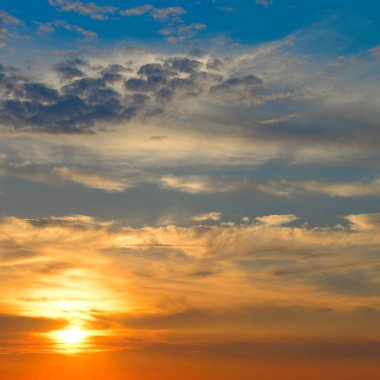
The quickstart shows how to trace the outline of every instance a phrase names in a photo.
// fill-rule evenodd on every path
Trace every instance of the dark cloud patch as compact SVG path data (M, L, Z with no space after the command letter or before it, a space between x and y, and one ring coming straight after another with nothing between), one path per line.
M132 105L124 103L123 96L107 84L114 81L117 69L113 67L105 74L103 70L102 75L86 76L79 67L83 67L87 64L83 60L64 61L53 68L65 82L62 87L55 88L42 83L31 82L27 77L7 71L1 68L1 89L5 96L0 104L0 123L18 130L25 130L38 132L59 133L82 133L90 130L97 121L116 122L120 120L130 120L145 105L136 103L142 99L136 99Z
M87 66L87 62L81 59L77 58L78 59L74 59L58 63L54 67L55 70L61 78L65 80L69 80L80 77L84 77L85 75L83 71L79 68L82 67Z
M210 92L229 99L231 93L240 93L240 96L246 96L250 92L258 91L262 82L257 76L249 75L225 79L214 70L210 72L201 61L185 56L162 58L160 62L146 63L132 70L120 64L99 65L93 66L86 60L79 58L68 59L53 65L54 74L60 79L56 85L51 85L57 81L43 83L32 80L21 72L8 67L0 66L0 90L3 96L0 106L0 124L15 130L44 133L87 133L96 131L100 122L109 124L129 121L135 118L144 118L162 114L171 103L183 99L199 96ZM212 64L218 66L218 60Z
M123 75L127 70L124 66L117 64L110 64L105 68L101 70L102 80L103 78L104 82L112 84L123 80L124 76Z
M310 309L299 307L251 307L247 306L235 309L229 308L218 310L196 309L188 309L181 312L166 314L140 315L112 315L108 316L94 312L95 326L100 323L103 328L124 328L157 330L168 329L174 332L183 329L188 330L202 328L214 329L229 325L233 322L237 326L244 326L251 331L260 331L269 327L273 330L280 331L299 328L308 320L308 325L315 325L315 331L324 330L339 332L345 332L347 328L353 328L367 334L376 331L380 314L377 309L365 308L356 308L345 312L332 309Z
M253 100L259 96L264 94L263 86L263 81L259 78L252 74L239 77L232 77L225 80L223 82L211 87L210 90L211 94L215 95L224 100L225 101L230 101L232 100L241 101L245 99L245 102L250 99Z
M187 58L177 57L173 58L171 58L166 61L166 66L175 71L181 73L186 73L191 74L198 71L202 65L199 61Z
M62 328L66 326L67 322L60 320L49 319L45 318L33 317L29 317L16 315L12 315L0 314L0 334L5 334L23 332L46 332Z
M365 273L361 271L354 271L347 273L342 273L328 274L321 276L319 280L322 287L327 290L336 293L344 294L344 295L361 297L363 296L378 297L380 294L380 284L375 281Z

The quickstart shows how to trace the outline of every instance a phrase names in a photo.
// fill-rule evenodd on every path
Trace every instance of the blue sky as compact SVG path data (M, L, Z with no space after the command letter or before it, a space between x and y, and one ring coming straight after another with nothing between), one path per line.
M166 220L187 224L191 222L191 214L216 210L226 214L226 218L236 221L247 214L252 218L266 213L297 214L312 225L338 223L346 213L377 211L377 153L369 143L376 132L375 79L378 74L380 4L372 1L298 1L294 0L254 1L156 1L151 4L140 1L103 1L39 0L31 2L1 0L2 44L2 62L10 66L4 70L12 82L12 70L19 68L26 77L31 103L16 104L14 96L20 93L20 88L3 103L2 120L6 127L19 133L16 138L6 134L2 191L10 197L1 207L6 214L43 216L72 213L89 214L104 218L117 217L133 224L160 223ZM97 152L97 139L113 142L117 135L121 140L132 138L133 153L114 154L110 145ZM140 73L142 66L163 63L158 75L173 76L168 70L179 70L176 82ZM65 135L69 132L96 133L86 141L88 151L77 159L80 137ZM190 147L210 138L215 144L196 157ZM184 93L174 87L185 77L189 87ZM170 155L172 136L183 149ZM99 82L99 74L114 75L115 82ZM37 107L34 96L40 96L39 113L22 107ZM123 76L129 92L118 94ZM229 138L231 153L224 157L222 151ZM143 139L154 139L139 150L133 144L142 144ZM101 104L101 94L109 96L109 106ZM96 87L99 99L86 99ZM110 182L110 189L100 184L103 177ZM362 144L366 154L359 154L356 144ZM88 183L82 176L92 178L99 185ZM81 96L75 100L66 98L79 92ZM191 181L198 182L199 190L191 188ZM157 81L153 98L151 79ZM366 132L357 134L358 122ZM149 212L141 211L141 205L149 205ZM36 147L33 151L25 148L29 143ZM158 155L155 162L149 158L152 153ZM55 133L64 138L62 145ZM367 185L372 191L362 192Z
M232 2L221 0L213 1L156 1L151 5L157 8L177 7L184 11L176 25L204 24L204 29L198 31L196 38L198 44L204 39L223 35L243 44L261 43L280 38L318 23L324 23L326 27L346 38L340 47L342 52L362 50L369 47L377 42L376 37L379 31L379 4L375 1L366 0L362 1L353 0L341 1L317 1L287 0L265 1L244 0ZM58 19L63 19L70 24L98 33L100 43L114 43L126 40L134 40L142 43L162 38L158 31L163 28L165 21L154 19L149 11L139 16L122 16L120 12L144 6L147 2L137 1L98 1L94 13L84 11L80 7L66 8L58 1L52 2L41 0L26 2L22 0L9 1L1 0L0 7L25 22L26 26L23 32L27 31L31 38L43 44L46 40L40 40L34 33L38 23L46 23ZM56 30L54 34L55 43L71 43L76 32L68 33L64 30ZM322 50L325 45L323 39L320 43ZM82 2L83 8L88 3ZM318 50L318 45L312 47Z

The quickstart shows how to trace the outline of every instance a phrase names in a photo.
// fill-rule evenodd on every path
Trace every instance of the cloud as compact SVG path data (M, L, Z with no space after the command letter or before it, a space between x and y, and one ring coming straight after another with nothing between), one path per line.
M157 8L151 5L143 5L138 7L127 9L120 12L121 15L126 16L139 16L143 15L148 14L152 16L154 20L162 22L166 22L171 21L171 22L180 20L179 16L187 13L186 10L181 7L177 7Z
M143 5L138 7L127 9L120 12L121 16L136 16L149 15L156 21L167 25L159 30L159 34L165 36L166 41L173 43L177 43L192 39L196 34L198 32L205 29L206 25L202 23L196 22L185 23L181 16L185 15L187 12L184 8L176 6L174 7L158 8L151 5Z
M175 190L187 193L198 194L207 194L229 192L237 189L244 186L244 180L230 180L227 178L213 178L206 176L180 176L168 175L160 178L156 180L160 185L162 187L169 190Z
M104 60L104 66L96 70L95 58L57 62L54 67L59 78L69 81L63 88L57 85L57 78L51 77L49 83L40 82L44 87L60 93L55 103L51 105L37 103L27 97L22 101L14 95L21 90L16 87L33 81L25 76L18 76L17 83L11 70L4 70L9 88L3 103L2 112L3 124L17 124L17 128L48 130L43 115L52 116L51 131L71 131L81 132L96 129L95 120L105 128L109 125L143 117L158 125L173 125L177 120L186 121L185 131L192 134L200 132L199 124L208 124L207 133L219 130L218 139L229 136L230 141L239 138L262 146L267 145L267 150L277 150L279 155L292 155L295 161L310 160L343 160L355 153L359 146L366 146L367 155L374 154L374 143L378 138L376 107L369 107L367 99L371 98L375 91L371 83L363 79L360 85L352 82L358 75L356 66L351 68L350 77L330 90L328 80L319 78L305 62L301 63L287 45L278 42L276 46L267 46L237 53L228 58L211 52L202 57L146 52L139 56L131 53L131 62L127 68L121 56ZM358 121L365 132L356 137L356 145L352 143ZM105 72L107 66L121 66L120 72ZM73 110L69 116L64 110L69 102ZM357 100L353 100L349 95L355 86ZM292 147L292 153L282 152L289 143ZM102 104L98 101L101 92L106 101ZM298 62L297 70L287 62ZM300 76L308 79L298 86ZM211 62L218 62L217 71ZM320 123L315 123L317 111ZM59 23L57 27L66 27L68 25ZM293 111L283 113L284 107ZM56 27L53 22L48 27Z
M76 58L77 59L72 59L65 61L60 62L55 65L54 69L61 78L65 80L70 80L86 76L84 72L80 68L85 66L87 65L86 61Z
M62 320L55 320L46 318L30 317L25 316L15 315L0 314L0 334L5 334L23 332L33 333L34 332L47 332L53 329L57 329L65 327L66 322Z
M272 5L273 1L274 0L255 0L257 4L262 5L267 7L271 5Z
M272 226L277 226L287 224L295 221L298 220L298 217L294 215L269 215L271 216L258 217L257 216L256 221L265 225Z
M88 30L76 25L71 24L63 20L55 20L51 22L40 23L42 22L36 22L38 26L38 33L49 33L53 32L57 29L63 29L69 32L74 32L82 36L86 40L91 40L96 38L99 36L95 32Z
M369 52L375 57L376 57L380 56L380 45L376 45L378 46L375 46L369 49Z
M77 13L81 15L85 15L89 16L93 19L98 20L105 20L109 19L109 16L116 13L118 10L118 8L110 6L99 6L93 2L84 3L80 1L62 0L49 0L49 4L57 8L58 11L63 12L73 12Z
M285 225L298 219L293 215L269 215L256 218L255 223L183 227L174 225L133 227L126 226L116 221L102 221L84 216L53 217L37 219L24 219L9 217L0 219L0 257L3 315L0 319L24 335L33 332L47 332L71 322L80 323L88 328L89 333L106 338L89 340L90 348L112 348L112 342L122 336L132 336L139 339L142 345L151 342L186 342L186 334L191 333L192 342L233 342L238 337L247 341L268 340L274 331L276 337L315 338L313 325L318 324L318 336L327 340L341 336L347 337L348 329L353 339L369 338L378 332L378 314L375 290L378 286L378 250L380 242L378 216L374 214L348 216L350 226L316 227ZM357 228L370 221L371 228ZM33 253L25 256L25 249ZM351 326L363 326L352 330Z
M65 167L60 168L54 168L53 173L62 179L76 183L78 183L90 188L99 189L111 192L117 192L124 191L128 186L127 181L113 179L103 176L74 169L72 169Z
M376 197L380 196L380 183L378 179L370 181L342 182L322 182L314 180L296 181L292 181L283 179L285 180L281 180L262 182L253 182L252 185L256 190L266 193L284 197L288 197L300 194L322 194L333 197Z
M133 180L117 179L100 173L66 167L53 167L35 164L31 162L9 162L5 164L0 164L0 175L3 176L21 178L45 183L52 186L57 186L59 181L79 184L88 188L103 190L109 192L120 192L134 185Z
M193 220L197 222L212 221L219 221L221 218L222 214L219 212L208 212L210 213L199 214L192 217Z
M380 214L378 213L372 213L370 214L361 214L351 215L344 217L351 223L351 227L353 230L364 231L374 231L378 229L380 224Z
M318 66L321 72L316 73L313 61L305 59L286 39L254 48L241 48L228 55L214 51L178 53L124 46L113 50L64 58L58 57L29 71L5 65L0 66L1 78L0 125L2 135L1 148L5 155L1 162L3 175L14 176L54 186L98 188L109 192L138 187L144 191L173 192L176 199L190 195L204 203L212 194L219 194L213 201L223 199L234 206L242 199L269 199L274 204L271 212L276 213L275 205L284 202L288 205L284 213L295 212L289 207L301 197L313 197L326 202L325 197L343 198L336 201L343 202L350 197L379 197L378 177L373 164L377 162L379 133L376 90L371 67L372 58L364 57L360 63L348 65L334 82L322 70L342 70L332 66L329 57L319 57ZM361 177L349 175L346 170L339 179L333 178L326 164L333 165L340 173L341 165L353 164L364 168ZM69 168L72 172L65 177L54 172L54 168ZM319 169L315 172L305 171L308 165ZM205 207L192 213L202 213L209 208ZM167 206L159 205L160 213ZM218 204L215 209L225 211Z
M7 25L21 25L25 24L20 20L15 17L9 13L3 10L0 10L0 26Z
M15 17L9 13L5 11L0 9L0 48L6 47L8 43L14 39L18 38L17 28L25 25L23 21Z

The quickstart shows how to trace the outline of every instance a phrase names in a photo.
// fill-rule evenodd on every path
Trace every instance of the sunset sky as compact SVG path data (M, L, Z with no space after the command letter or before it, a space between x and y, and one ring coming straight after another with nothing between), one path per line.
M0 380L333 380L380 379L380 2L371 0L93 0L0 0Z

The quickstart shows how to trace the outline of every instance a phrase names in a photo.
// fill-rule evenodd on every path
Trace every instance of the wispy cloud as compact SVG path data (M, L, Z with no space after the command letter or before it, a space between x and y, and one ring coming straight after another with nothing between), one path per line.
M16 32L16 28L25 25L23 21L15 17L11 14L1 9L0 10L0 48L7 46L8 42L18 36L18 33Z
M49 0L49 4L57 8L58 11L63 12L74 12L79 14L88 16L96 20L105 20L109 19L109 16L116 13L119 9L117 7L109 6L100 6L93 2L84 3L80 1L64 0Z
M257 4L262 5L267 7L273 4L273 0L255 0Z
M139 16L143 15L148 14L152 16L154 20L162 22L171 22L180 21L180 16L187 13L185 9L181 7L174 7L158 8L151 5L144 5L137 7L123 10L119 13L124 16Z
M210 213L199 214L192 217L193 220L197 222L212 221L218 221L221 219L222 215L220 212L208 212Z
M49 33L53 32L57 29L63 29L69 32L74 32L80 35L84 38L88 40L91 40L98 37L98 36L95 32L88 30L85 29L80 26L71 24L63 20L55 20L51 22L40 23L42 22L37 22L38 28L38 32L41 33Z

